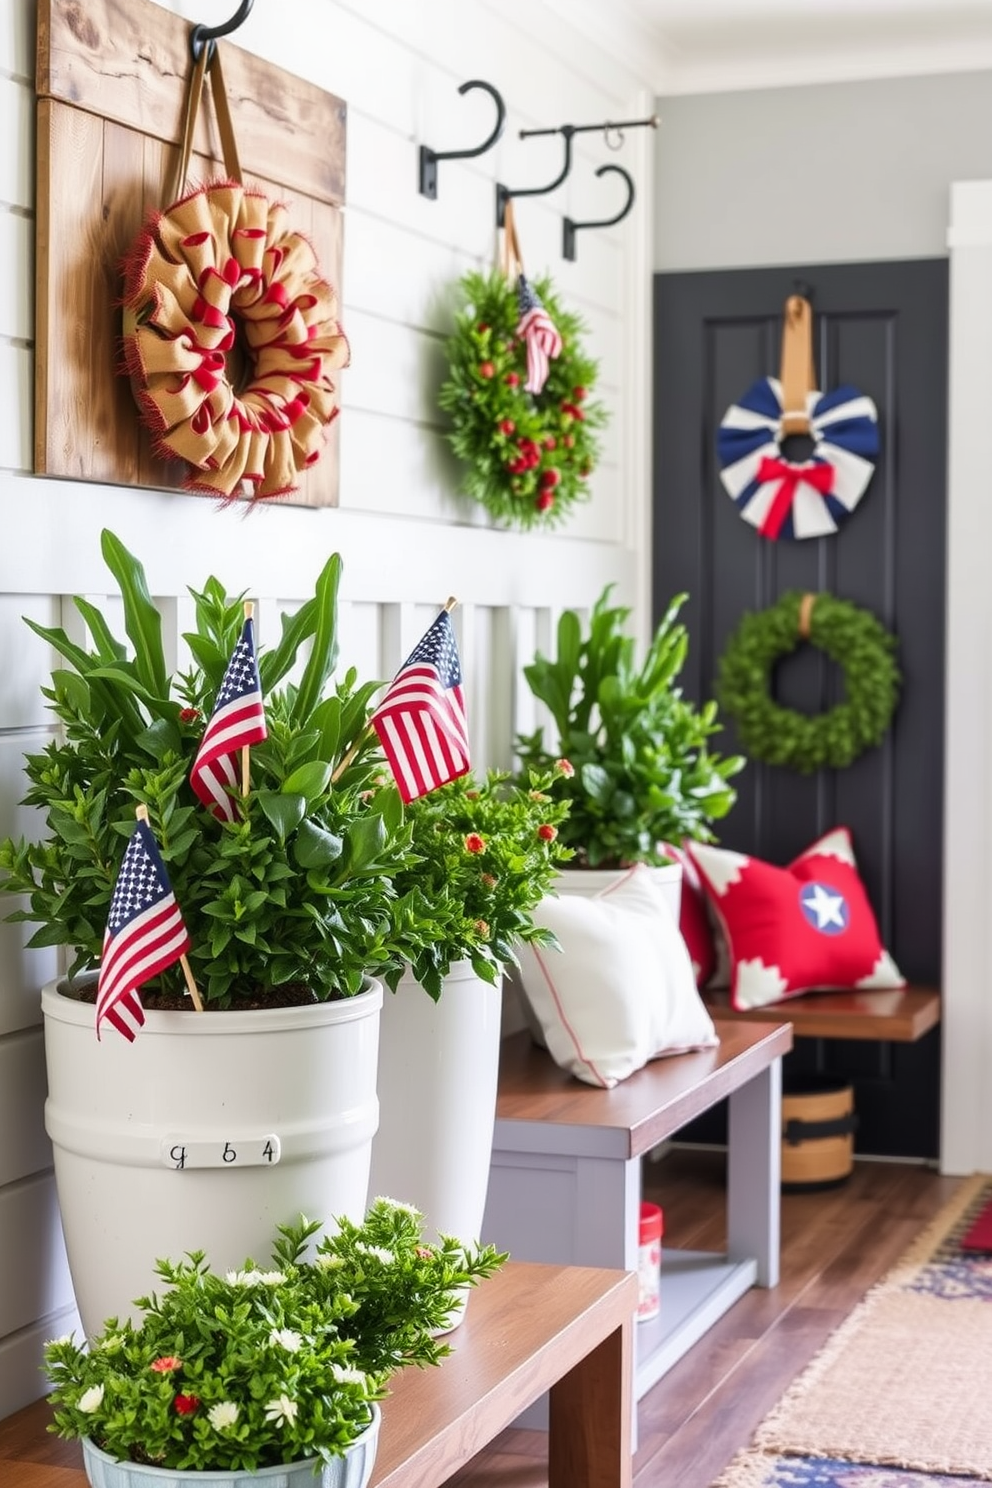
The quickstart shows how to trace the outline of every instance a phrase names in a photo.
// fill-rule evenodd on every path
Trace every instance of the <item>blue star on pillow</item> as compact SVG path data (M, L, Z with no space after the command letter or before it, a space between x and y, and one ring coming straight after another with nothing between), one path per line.
M831 890L829 886L819 882L815 882L803 888L800 893L800 905L807 923L820 933L828 935L841 935L847 930L850 922L850 911L843 894Z

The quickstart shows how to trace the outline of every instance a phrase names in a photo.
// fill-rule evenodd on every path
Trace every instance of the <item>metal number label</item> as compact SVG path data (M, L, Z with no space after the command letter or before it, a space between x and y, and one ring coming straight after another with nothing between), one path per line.
M194 1139L176 1135L163 1138L161 1145L161 1160L164 1166L177 1170L211 1168L224 1168L275 1165L281 1160L281 1141L274 1133L261 1136L210 1140Z

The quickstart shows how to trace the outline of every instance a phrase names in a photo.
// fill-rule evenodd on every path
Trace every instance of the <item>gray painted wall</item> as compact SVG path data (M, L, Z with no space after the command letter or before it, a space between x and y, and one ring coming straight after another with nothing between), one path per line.
M662 97L657 101L662 123L656 139L655 270L668 270L925 257L945 254L950 182L992 177L992 71L702 95Z

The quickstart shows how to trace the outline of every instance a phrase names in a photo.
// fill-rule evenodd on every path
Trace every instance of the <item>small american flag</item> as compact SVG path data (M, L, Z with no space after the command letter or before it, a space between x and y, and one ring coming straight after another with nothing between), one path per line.
M136 989L184 956L191 943L153 835L147 823L139 820L128 843L115 884L102 951L96 1006L96 1026L98 1038L105 1020L132 1043L146 1017Z
M237 789L237 768L239 751L244 747L264 740L268 736L255 651L252 620L247 618L237 645L231 657L215 702L213 711L191 768L190 781L196 796L220 820L235 821L236 808L232 793Z
M520 275L518 285L518 299L520 319L516 328L516 335L525 341L527 352L527 378L524 390L536 394L542 391L549 373L549 359L559 356L562 349L562 339L539 297L524 275Z
M449 613L442 611L399 671L371 719L393 773L403 801L408 803L468 772L470 767L468 735L459 658Z

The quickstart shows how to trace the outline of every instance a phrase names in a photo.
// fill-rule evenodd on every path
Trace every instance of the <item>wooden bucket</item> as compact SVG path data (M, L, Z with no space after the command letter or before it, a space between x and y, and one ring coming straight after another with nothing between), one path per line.
M786 1192L812 1191L837 1186L848 1178L853 1168L854 1132L857 1124L852 1087L835 1082L811 1080L785 1091L782 1098L781 1187Z

